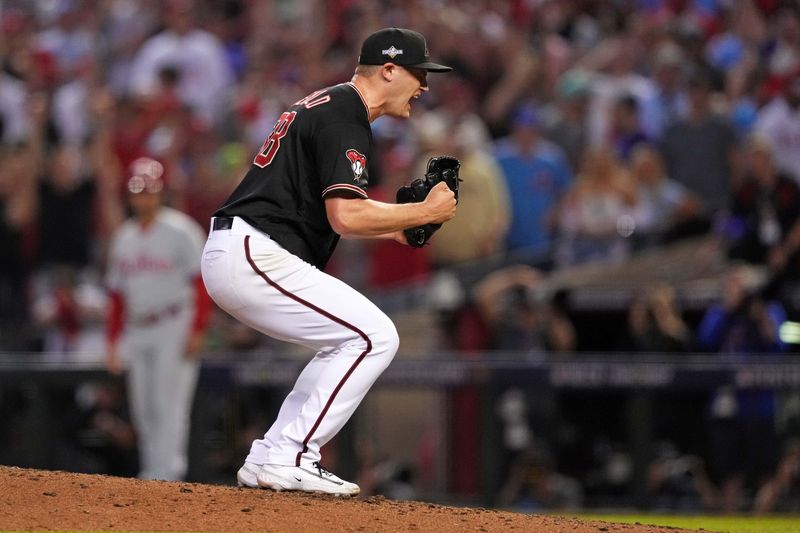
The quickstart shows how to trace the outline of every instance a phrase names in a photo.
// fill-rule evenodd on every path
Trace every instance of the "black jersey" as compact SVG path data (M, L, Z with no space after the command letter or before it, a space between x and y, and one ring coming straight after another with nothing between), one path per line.
M339 239L327 220L324 198L334 190L367 199L366 187L368 183L367 162L372 146L372 135L365 101L352 83L345 83L315 92L294 104L281 115L244 178L215 216L238 216L264 232L290 252L321 269L326 265Z

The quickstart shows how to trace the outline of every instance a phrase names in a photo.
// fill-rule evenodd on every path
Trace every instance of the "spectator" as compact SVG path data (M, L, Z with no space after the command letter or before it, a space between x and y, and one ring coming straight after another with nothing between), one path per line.
M765 26L762 14L753 1L741 1L730 7L724 15L723 26L718 33L709 37L705 47L705 58L708 64L726 77L725 82L727 86L730 81L728 77L748 61L748 56L752 53L758 53L755 47L763 41Z
M567 192L561 204L558 216L558 248L556 252L556 265L567 266L593 260L606 260L619 261L627 256L630 246L627 237L631 236L634 220L632 216L636 202L635 188L630 174L618 164L612 153L600 148L591 148L586 153L576 179Z
M577 168L582 154L587 144L586 123L587 108L590 95L590 77L588 73L576 69L567 72L562 75L557 84L556 100L550 111L547 121L545 137L559 146L564 152L571 170Z
M49 21L44 30L34 37L33 48L40 54L46 54L54 60L54 82L58 83L72 79L82 63L92 56L97 46L98 35L88 23L91 13L91 8L89 4L84 2L59 1L48 5L39 4L40 18ZM52 12L46 11L49 6Z
M106 116L110 102L104 99L104 93L96 93L90 117L94 135L85 144L75 145L59 143L57 137L52 144L48 143L49 106L42 94L31 96L32 131L31 136L32 163L28 170L39 179L37 201L38 234L37 265L41 270L54 266L69 266L79 270L92 265L99 257L102 246L100 239L107 236L120 218L120 206L112 180L114 176L112 156L108 143L108 122Z
M510 508L518 512L536 512L545 509L580 509L583 501L583 490L578 481L556 471L555 460L551 452L540 443L534 443L516 461L498 497L498 504L505 508Z
M691 226L699 221L701 203L690 191L667 175L659 152L650 145L641 145L632 152L631 161L631 171L636 183L636 206L634 215L635 227L634 236L636 247L648 247L664 243L688 233L692 233Z
M678 121L666 130L663 138L662 149L668 175L686 187L702 200L702 217L710 221L713 215L729 207L733 188L739 171L736 165L736 138L732 125L725 119L717 115L712 111L710 103L711 91L711 81L707 75L695 70L689 81L689 115L684 119Z
M129 4L118 4L102 13L101 41L105 46L101 47L102 53L98 54L100 59L105 67L105 79L108 90L118 98L125 96L129 90L130 69L137 53L143 44L157 29L160 23L158 18L161 13L161 3L140 3L133 6Z
M3 126L0 130L0 141L5 144L12 145L25 142L29 131L29 118L25 111L27 107L27 88L24 83L5 72L0 72L0 122Z
M792 178L800 186L800 65L794 74L783 79L783 91L758 111L758 116L754 131L764 136L769 142L772 147L775 164L778 170Z
M652 80L635 71L636 55L640 46L632 35L623 33L608 38L579 60L576 66L593 71L591 100L589 106L589 144L594 147L606 145L613 137L612 124L613 109L617 99L626 94L635 97L641 110L648 110L655 105L657 94L655 85ZM657 126L643 121L641 126L647 137L653 137ZM650 118L653 113L645 112L642 117Z
M29 232L35 216L36 194L35 176L28 170L32 161L30 152L26 147L14 148L0 144L0 238L5 248L0 260L0 348L7 350L21 350L31 348L29 341L30 331L26 331L29 315L29 304L26 292L30 269L30 258L26 252L25 235Z
M737 391L724 387L715 393L710 401L708 415L710 419L709 434L713 475L720 486L722 510L728 514L741 509L746 488L756 490L766 482L775 465L777 454L777 438L774 421L776 397L774 391L767 389L748 389ZM786 346L779 336L780 325L786 320L786 314L780 303L766 298L753 289L744 269L740 267L727 274L722 289L721 301L708 309L700 322L697 333L697 341L700 349L727 355L777 354L786 351Z
M194 115L209 124L218 125L223 116L227 100L234 81L234 75L221 42L212 34L197 27L193 19L197 14L195 0L170 0L166 6L166 29L151 38L143 44L132 64L129 83L133 94L142 97L147 97L157 90L159 83L159 75L167 68L174 69L179 79L178 93L183 104L189 107Z
M652 507L656 509L692 511L703 509L715 509L718 504L718 492L710 479L703 459L696 455L681 453L673 441L659 442L656 448L656 455L647 468L647 491Z
M770 75L777 78L783 78L800 68L800 14L796 6L792 7L787 4L772 15L773 33L765 47L767 68Z
M685 118L688 112L688 99L684 85L684 72L682 67L684 60L684 54L678 45L671 41L665 41L656 51L653 60L653 69L652 76L656 89L654 104L651 108L643 110L645 116L649 113L653 116L647 116L643 119L653 124L653 137L660 141L666 129L679 120Z
M78 386L75 395L75 407L65 415L66 439L58 444L56 451L59 468L70 471L121 476L132 476L136 474L138 466L135 429L130 421L125 399L124 388L118 383L97 383L89 382Z
M96 190L94 182L83 167L84 152L81 148L65 145L55 147L50 157L45 159L48 168L40 185L39 196L39 228L40 232L38 260L40 266L67 265L80 269L89 266L92 260L93 222L93 207L95 203Z
M106 298L101 284L87 271L79 271L74 268L62 265L50 269L34 281L31 292L33 293L32 314L37 326L43 330L41 351L49 355L50 359L57 360L102 362L103 344L103 326L106 309Z
M641 128L638 102L634 96L627 94L619 97L614 104L611 122L611 129L614 148L618 159L623 162L628 162L632 151L639 145L651 141Z
M520 254L528 259L541 261L548 258L552 248L557 206L571 180L571 173L563 154L557 146L542 138L540 113L530 105L519 107L512 120L512 131L509 136L497 140L495 144L495 154L505 177L508 190L514 192L511 196L511 224L507 236L507 250L511 253Z
M75 74L74 78L56 88L52 97L52 116L53 128L60 142L64 144L75 146L82 145L88 142L91 136L92 121L92 99L100 94L104 89L98 67L93 57L87 56L75 68Z
M513 115L515 103L520 101L529 91L539 73L538 55L528 41L526 33L523 28L509 28L506 38L502 41L503 53L499 55L502 61L491 66L489 72L493 71L500 65L505 68L500 69L502 76L492 84L483 102L482 114L486 119L494 133L507 131L506 125L509 115ZM514 128L513 119L510 127Z
M638 352L658 353L669 352L684 352L690 349L692 341L690 328L683 319L679 310L675 292L668 284L658 284L648 289L634 299L630 307L628 318L628 333L629 337L626 343L631 350Z
M497 432L501 436L498 454L499 470L502 474L496 503L501 506L514 508L519 511L528 512L545 508L577 508L582 504L583 490L577 481L556 471L558 460L553 450L559 448L559 443L569 431L563 420L563 414L558 411L558 402L555 391L549 389L509 387L499 395L496 408Z
M753 136L746 147L746 174L743 182L735 192L731 228L733 233L728 253L731 258L743 260L754 264L769 265L775 275L795 277L794 267L787 269L787 265L796 265L800 248L800 187L791 179L777 170L773 161L771 147L766 140L758 136Z
M488 327L491 336L490 347L499 350L524 351L529 353L542 352L572 352L576 347L576 339L574 327L567 316L542 293L540 288L541 274L533 268L523 265L517 265L494 271L478 282L473 289L474 297L481 318Z

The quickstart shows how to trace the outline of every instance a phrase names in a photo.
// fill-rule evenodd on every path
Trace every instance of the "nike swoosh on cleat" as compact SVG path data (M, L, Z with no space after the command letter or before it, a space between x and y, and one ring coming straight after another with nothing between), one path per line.
M299 478L295 476L293 476L296 481L300 482L302 481L301 478Z
M311 474L324 481L332 483L336 485L341 486L345 484L342 480L341 482L332 480L333 479L328 479L324 477L318 475L317 473L313 472L309 472L308 470L304 469L303 470L310 473Z

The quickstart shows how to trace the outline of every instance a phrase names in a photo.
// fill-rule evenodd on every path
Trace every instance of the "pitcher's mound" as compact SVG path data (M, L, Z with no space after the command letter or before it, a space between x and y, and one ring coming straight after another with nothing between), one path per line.
M583 521L572 518L520 514L482 509L449 507L427 503L390 501L380 497L347 499L318 495L291 493L275 493L271 491L179 482L148 481L126 478L47 471L0 466L0 530L143 531L228 532L360 532L409 531L442 533L483 532L562 532L575 533L609 531L632 533L657 532L675 532L676 528Z

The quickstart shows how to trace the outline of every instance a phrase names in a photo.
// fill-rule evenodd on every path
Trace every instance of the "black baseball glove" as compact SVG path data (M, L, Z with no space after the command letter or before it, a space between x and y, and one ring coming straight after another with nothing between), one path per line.
M424 201L430 190L440 182L444 181L454 193L456 201L458 202L459 183L461 180L458 175L460 166L460 162L457 158L449 156L439 156L430 158L424 178L416 178L411 183L400 188L396 195L396 203L400 204ZM404 230L405 237L409 245L416 248L424 246L435 232L440 228L441 224L430 223Z

